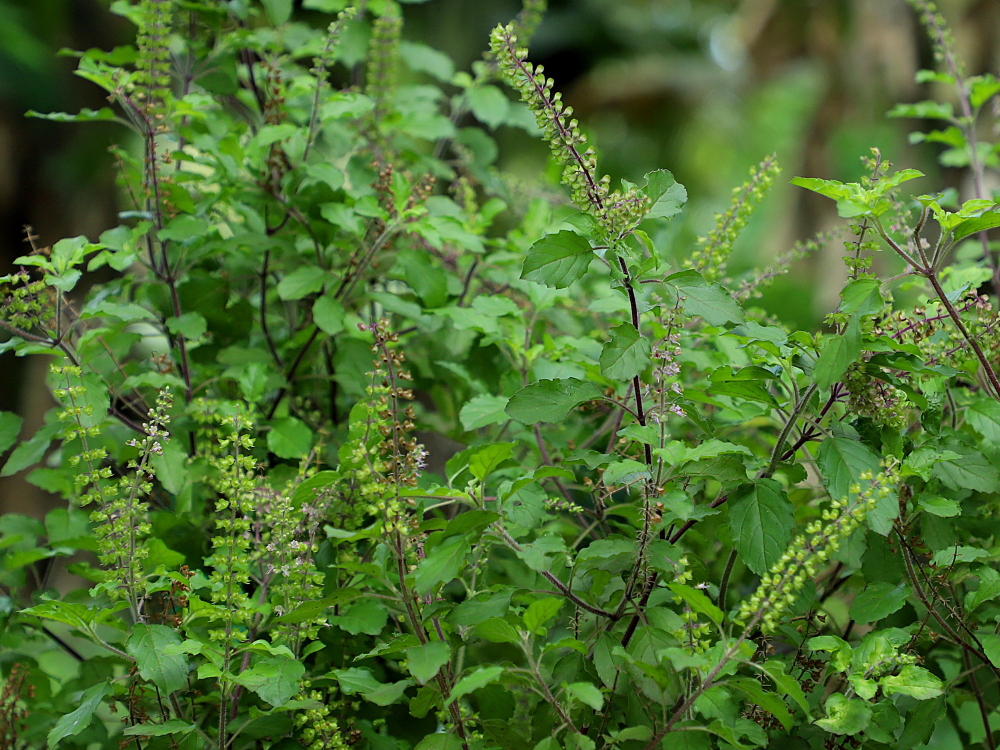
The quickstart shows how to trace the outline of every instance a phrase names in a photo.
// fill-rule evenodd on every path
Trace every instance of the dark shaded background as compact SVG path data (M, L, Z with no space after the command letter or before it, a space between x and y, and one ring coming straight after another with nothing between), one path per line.
M732 187L744 181L749 167L774 150L785 171L737 246L733 270L765 262L798 240L837 223L830 204L787 185L795 174L854 180L863 173L859 157L875 144L898 166L916 166L929 174L923 190L950 184L965 192L962 172L938 170L930 147L910 147L905 136L918 124L884 118L893 102L917 100L935 93L913 83L916 69L934 66L930 47L905 0L550 0L551 8L532 45L531 59L544 65L597 143L605 172L637 181L646 171L666 166L688 189L691 199L686 217L676 225L674 243L683 248L711 226L714 212L725 208ZM113 124L64 125L23 118L25 110L68 111L104 105L99 88L73 75L75 59L55 56L59 48L109 48L132 41L133 28L97 0L0 0L0 275L24 249L24 225L31 225L43 245L83 233L93 239L118 222L113 162L106 149L124 134ZM514 16L521 4L511 0L432 0L422 5L406 5L406 35L450 53L461 70L480 57L491 27ZM796 325L814 326L835 306L843 275L842 246L833 243L778 281L762 302L769 311ZM1000 45L1000 0L944 0L938 3L951 23L970 72L997 71ZM26 419L22 437L34 431L50 401L42 385L45 363L0 355L0 409L17 411ZM547 148L518 131L497 133L504 167L529 178L538 176ZM41 514L45 494L15 477L0 480L0 510ZM325 25L330 17L299 9L295 18Z

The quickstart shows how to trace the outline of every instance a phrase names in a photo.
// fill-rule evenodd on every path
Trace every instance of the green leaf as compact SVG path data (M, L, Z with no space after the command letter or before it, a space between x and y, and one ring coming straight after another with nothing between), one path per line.
M981 452L969 450L963 450L960 459L941 461L935 464L932 474L953 490L965 490L969 489L987 493L994 493L1000 491L1000 477L996 468Z
M459 698L498 680L504 672L504 668L500 666L494 666L490 667L483 667L463 678L456 684L446 701L447 706Z
M339 301L329 295L324 295L317 298L312 308L313 320L317 327L328 335L333 336L341 332L344 328L344 322L345 310Z
M274 622L280 624L289 624L300 623L320 617L335 605L345 602L360 595L359 590L352 588L340 588L331 596L318 600L304 602L289 612L275 619Z
M469 468L474 477L482 482L488 475L505 461L512 456L517 443L493 443L477 449L469 459Z
M277 287L278 297L283 300L299 300L322 289L325 282L325 272L317 266L301 266L283 277Z
M234 678L237 683L256 693L261 699L274 706L283 706L300 692L299 682L305 673L305 666L296 659L278 655L270 655L262 658L249 669L242 672Z
M965 606L970 613L984 603L1000 596L1000 573L990 567L983 566L976 571L979 577L979 583L977 589L973 592L966 593Z
M529 634L534 634L550 620L557 615L565 602L564 598L550 597L532 603L524 613L523 618L525 629Z
M897 118L935 119L952 120L954 115L952 105L948 103L942 103L928 100L910 104L902 103L897 104L887 113L886 117Z
M48 749L55 748L64 738L80 734L91 722L103 698L109 691L109 686L105 681L92 687L85 692L80 699L79 706L73 711L61 717L49 733L47 737Z
M407 41L400 41L399 46L400 56L408 67L413 71L426 73L443 82L449 82L454 75L454 65L449 56L424 44Z
M932 557L932 563L937 566L942 567L948 567L955 563L966 563L973 562L979 559L990 557L990 554L984 550L970 546L954 546L936 551Z
M86 631L98 620L102 610L88 607L82 603L68 602L57 600L49 600L27 609L22 610L20 614L27 615L62 623L81 630Z
M150 723L139 724L128 727L122 732L123 736L139 736L148 737L174 735L182 736L196 729L198 725L179 719L171 719L159 724Z
M511 397L505 410L508 416L525 424L530 425L542 422L561 423L575 407L581 403L602 398L602 394L594 384L574 378L555 380L540 380L521 389Z
M723 613L708 597L703 591L691 587L684 584L676 583L672 583L667 586L673 593L679 597L689 605L693 611L706 615L710 619L717 624L721 624Z
M676 181L671 172L665 169L661 169L645 174L646 186L643 192L650 200L651 206L646 215L646 219L671 218L680 213L688 197L685 187Z
M418 564L415 577L415 590L422 596L427 595L437 584L446 584L455 578L464 564L466 555L470 552L470 545L464 536L454 536L446 539L434 548L432 552Z
M589 706L595 711L600 711L603 706L604 700L600 690L592 684L588 682L578 682L567 685L566 690L569 695L579 701Z
M409 679L389 684L381 685L376 689L369 692L363 693L364 698L370 702L380 706L388 706L400 700L403 696L407 688L412 685L412 681Z
M380 634L388 621L388 611L380 601L373 599L366 599L346 609L341 615L328 618L330 622L345 631L353 635L365 634L373 636Z
M966 421L986 440L995 445L1000 446L1000 403L992 399L979 399L968 405L964 412Z
M865 445L857 441L842 437L826 438L817 451L817 460L825 484L831 497L839 500L849 495L849 489L852 484L859 483L861 474L866 472L879 473L879 457Z
M763 479L751 484L744 485L729 496L729 525L734 547L748 568L758 576L764 575L780 558L788 546L795 523L794 509L779 483L770 479Z
M496 424L502 424L510 420L505 411L509 399L502 396L480 395L470 400L462 407L459 417L464 430L469 431Z
M811 650L829 652L832 654L831 665L838 671L844 672L850 668L852 660L852 650L849 644L838 636L819 636L809 639L808 646Z
M937 697L942 694L944 685L940 679L924 668L912 665L907 665L902 668L898 674L884 677L879 681L884 693L890 695L898 693L912 697L918 700L925 700Z
M465 94L470 108L474 116L492 129L496 128L506 120L510 107L510 101L504 93L498 87L490 85L480 85L467 88Z
M883 582L869 583L864 590L856 596L850 610L850 617L861 624L876 622L899 610L904 606L909 590L905 582L893 587L892 583Z
M941 497L920 495L918 498L918 504L921 509L930 514L939 517L952 517L961 515L961 506L957 501L950 499Z
M606 487L619 486L632 483L644 478L650 478L651 474L646 464L632 459L621 459L610 464L603 473L602 480Z
M268 16L274 25L279 25L288 21L291 16L293 5L293 0L261 0L264 6Z
M414 750L463 750L463 744L461 740L454 735L443 732L437 732L426 736L417 744Z
M827 699L826 706L827 716L814 722L819 726L832 734L843 735L856 735L863 731L870 721L872 713L871 705L866 701L859 699L849 699L840 693L834 693Z
M987 633L979 636L979 639L982 644L984 653L994 667L1000 668L1000 637L991 633Z
M207 331L207 321L202 315L196 312L188 312L179 317L171 317L166 320L167 329L174 334L180 335L189 340L196 340L201 338Z
M638 330L630 323L624 323L611 329L611 339L604 344L600 358L601 373L607 378L618 381L630 381L649 366L651 354L651 344L649 340L641 336Z
M448 663L451 657L451 648L446 642L438 641L407 649L406 653L408 668L411 675L422 685L426 683L436 676L442 666Z
M520 643L521 639L519 632L511 625L506 621L498 617L493 617L483 621L476 625L473 632L475 636L483 638L491 642L498 643L511 643L515 644Z
M885 304L880 293L880 282L875 279L864 278L850 282L840 293L842 301L840 311L847 314L870 315L880 312Z
M585 275L594 254L589 242L584 238L572 232L563 230L554 235L547 235L533 244L526 254L520 278L558 289L566 288Z
M14 444L17 439L21 427L22 421L21 417L11 412L0 412L0 455Z
M307 455L313 446L313 434L306 424L294 417L287 417L273 422L270 430L267 435L267 446L270 451L281 458L290 459L298 459Z
M140 623L135 625L126 644L126 652L135 659L140 675L145 679L153 683L167 695L174 693L186 685L189 668L186 656L177 652L167 656L162 652L169 646L179 646L182 640L175 629L165 625L145 625Z
M381 684L374 677L370 669L364 668L348 668L350 669L334 670L331 673L338 682L344 694L349 695L361 694L377 690Z
M73 122L86 122L115 121L119 119L111 108L105 107L95 111L89 108L84 108L78 113L73 114L60 112L42 113L32 110L26 112L24 117L50 120L50 121L66 123Z
M701 316L709 325L720 326L729 323L741 324L745 322L745 314L731 294L718 283L708 283L697 271L687 270L669 276L664 282L674 287L685 297L683 305L687 314Z
M850 319L845 330L842 335L828 335L825 339L823 347L814 369L815 382L822 389L830 388L833 384L839 382L846 372L849 366L861 356L860 314L854 314Z
M967 237L973 234L1000 226L1000 212L994 211L990 211L980 216L963 221L954 228L952 237L954 242L958 242Z

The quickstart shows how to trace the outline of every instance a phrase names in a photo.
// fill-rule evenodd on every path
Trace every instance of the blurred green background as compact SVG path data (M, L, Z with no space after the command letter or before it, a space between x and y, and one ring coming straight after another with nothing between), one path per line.
M603 171L636 181L653 168L668 167L688 189L691 201L685 217L674 225L671 241L682 250L708 229L750 167L775 150L785 172L737 244L732 271L764 263L802 238L839 225L830 202L787 185L795 174L855 180L863 173L860 158L875 144L897 166L922 168L930 177L919 187L930 190L952 184L965 194L964 173L940 171L930 148L909 146L906 136L918 123L886 119L885 113L894 102L922 99L933 93L913 83L916 70L934 65L930 46L905 0L550 0L550 9L532 45L531 59L544 65L597 144ZM131 42L132 27L97 0L0 0L0 275L24 249L24 225L31 225L43 245L81 233L93 238L118 222L114 164L106 149L124 135L115 124L63 125L23 117L26 110L71 111L105 104L97 87L73 75L75 59L56 56L59 49L109 48ZM462 70L481 57L491 27L512 17L520 7L518 0L433 0L406 6L406 35L449 53ZM766 309L793 324L814 327L835 305L844 274L841 244L831 243L776 283L761 302ZM943 0L939 5L950 22L970 73L997 71L1000 48L1000 0ZM25 417L24 435L32 434L49 402L42 384L45 363L19 360L0 354L0 409L17 411ZM528 180L540 177L547 157L546 147L520 131L499 132L501 166ZM0 479L0 510L40 514L47 501L41 491L15 477ZM296 20L325 25L330 17L300 8L297 0Z

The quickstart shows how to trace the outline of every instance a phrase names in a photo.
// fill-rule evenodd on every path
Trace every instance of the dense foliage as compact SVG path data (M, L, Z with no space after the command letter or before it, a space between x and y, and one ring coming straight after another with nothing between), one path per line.
M862 183L796 177L794 183L835 200L845 223L847 282L824 333L790 329L753 306L762 288L823 240L799 243L770 267L736 278L726 268L734 243L781 170L767 155L684 259L663 252L687 194L666 169L613 189L579 122L525 48L545 9L537 0L492 34L484 59L462 73L440 51L402 39L403 8L394 1L305 0L306 8L339 14L324 32L292 19L292 0L118 3L112 8L137 26L135 46L78 53L80 75L107 91L110 107L47 119L117 123L132 139L114 152L130 207L95 243L82 236L34 249L2 283L3 350L51 359L49 386L58 405L34 434L20 436L20 418L0 413L3 476L29 470L28 480L68 501L44 517L0 516L0 748L370 748L376 750L747 748L993 748L1000 701L1000 576L994 568L1000 486L1000 343L990 298L1000 289L1000 265L986 232L1000 225L1000 211L985 190L998 148L984 139L1000 79L967 75L935 7L913 0L941 65L920 75L943 99L896 107L891 114L940 123L912 140L944 144L942 164L968 170L973 196L907 192L921 173L893 170L874 148ZM550 144L552 185L499 173L494 129L518 127Z

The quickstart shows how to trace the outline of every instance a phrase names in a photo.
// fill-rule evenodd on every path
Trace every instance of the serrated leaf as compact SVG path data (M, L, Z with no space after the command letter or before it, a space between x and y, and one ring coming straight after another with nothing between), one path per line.
M279 298L287 301L301 299L322 289L325 282L325 273L320 267L310 265L300 267L285 275L278 284L277 289Z
M594 254L589 242L584 238L572 232L563 230L554 235L547 235L533 244L529 250L523 264L520 278L558 289L566 288L585 275Z
M451 648L446 642L437 641L407 649L406 655L409 672L420 684L424 684L431 680L451 658Z
M702 317L710 325L719 326L729 323L741 324L745 322L745 315L738 303L724 287L717 283L708 283L697 271L689 270L673 274L664 281L675 288L684 296L683 307L688 314Z
M494 443L482 447L476 450L469 459L469 470L477 480L483 481L488 475L505 461L512 456L517 443Z
M584 402L601 398L602 394L594 384L574 378L555 380L540 380L521 389L511 397L505 409L508 416L530 426L539 422L561 423L577 405Z
M415 576L415 590L422 596L428 594L437 584L446 584L456 577L464 564L466 556L470 550L469 544L464 536L454 536L446 539L434 548L432 552L418 564Z
M980 399L968 405L964 412L966 420L980 435L992 444L1000 446L1000 403L992 399Z
M839 382L846 372L849 366L861 356L860 314L856 314L851 317L843 334L827 336L814 369L814 376L816 384L823 389L829 388L835 383Z
M885 694L890 695L898 693L912 697L918 700L927 700L942 695L944 685L940 679L924 668L913 665L905 665L897 675L890 675L882 678L879 682Z
M721 624L723 613L708 597L703 591L691 587L684 584L676 583L671 583L668 587L671 591L689 605L693 611L706 615L710 619L717 624Z
M826 702L826 710L827 716L814 722L819 726L832 734L853 736L863 731L871 719L872 711L870 704L866 701L859 699L849 699L841 693L833 693Z
M953 490L963 490L970 489L986 493L994 493L1000 490L1000 475L994 465L982 454L976 451L966 450L960 459L941 461L935 464L932 474Z
M249 669L242 672L234 678L237 683L256 693L261 699L274 706L282 706L300 692L299 682L305 673L305 666L296 659L278 655L269 655L260 659Z
M313 445L313 434L307 425L295 417L287 417L273 422L271 430L267 433L267 446L270 451L281 458L290 459L299 459L308 454Z
M879 457L865 445L857 441L842 437L832 437L827 439L820 445L817 455L818 464L825 484L831 497L839 500L848 496L850 485L860 482L860 475L866 472L879 473Z
M179 719L171 719L161 723L151 723L137 724L126 728L122 733L123 736L136 736L149 737L173 735L182 736L196 729L198 725Z
M967 237L973 234L1000 226L1000 212L995 211L991 211L980 216L963 221L954 228L952 238L954 242L958 242Z
M417 744L414 750L460 750L464 747L462 741L457 737L451 734L443 732L437 732L426 736Z
M445 703L449 705L459 698L498 680L504 672L504 668L500 666L494 666L490 667L483 667L458 681Z
M577 700L589 706L595 711L600 711L603 706L604 699L599 689L589 682L578 682L567 685L566 689L568 694Z
M503 424L510 419L505 411L508 401L506 397L500 396L482 395L474 398L467 402L460 411L459 418L464 429L469 431L496 424Z
M60 717L47 736L47 743L50 750L58 745L64 738L80 734L90 723L103 698L109 690L108 684L104 682L89 688L82 696L78 707L73 711Z
M345 311L341 303L329 295L324 295L317 298L312 309L314 323L326 334L332 336L341 332L344 328L344 321Z
M14 444L19 434L22 422L21 417L11 412L0 412L0 455Z
M757 575L764 575L780 558L787 548L795 524L794 509L778 482L767 478L738 488L731 496L728 503L730 532L733 539L733 545L748 568Z
M624 323L611 329L611 338L604 344L600 358L601 373L610 379L620 381L630 381L649 366L652 348L650 341L642 336L631 323Z
M465 93L470 108L474 116L493 129L504 123L510 109L510 101L504 93L498 87L490 85L481 85L468 88Z
M495 643L511 643L515 644L520 643L521 638L519 632L511 625L506 621L498 617L492 617L483 621L476 625L473 631L474 635Z
M540 628L557 615L565 602L562 598L550 597L535 602L528 607L523 616L525 628L528 633L533 634Z
M372 599L366 599L342 611L340 615L329 618L330 623L353 635L365 634L373 636L379 634L384 628L388 620L388 612L385 607L380 601Z
M136 659L136 664L141 676L154 684L168 695L172 694L186 685L189 668L187 658L182 654L165 655L163 650L170 646L179 646L182 641L176 630L166 625L147 625L139 623L135 625L126 644L126 652Z
M876 622L899 610L904 606L909 590L905 583L894 586L887 582L875 582L868 585L863 591L856 595L850 610L850 616L857 622L863 624Z
M661 169L645 174L646 186L643 191L650 200L651 204L650 208L646 215L647 219L670 218L680 213L688 197L685 187L676 181L671 172L665 169Z

